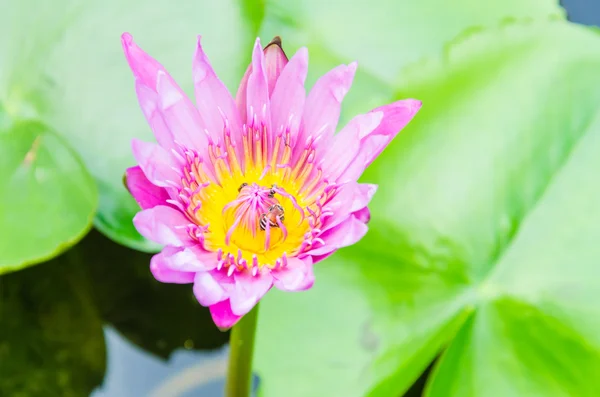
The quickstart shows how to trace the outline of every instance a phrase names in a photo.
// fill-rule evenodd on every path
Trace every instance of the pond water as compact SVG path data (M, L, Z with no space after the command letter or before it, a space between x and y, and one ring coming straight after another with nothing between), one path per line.
M77 247L50 262L0 278L0 397L54 396L131 397L143 396L162 397L170 396L187 397L197 396L218 397L222 395L227 355L227 333L222 333L213 325L208 312L195 301L189 288L155 282L147 269L150 256L115 245L93 230ZM571 20L582 23L600 25L600 3L594 0L568 0L563 2ZM406 395L419 396L426 377L425 373ZM255 376L255 387L260 382Z
M586 25L600 26L600 3L596 0L563 0L559 3L567 10L568 18L569 20L574 22Z
M143 396L221 396L226 365L228 333L221 332L212 323L209 312L195 301L190 289L156 282L148 272L149 255L124 248L111 242L94 230L78 246L50 262L0 277L0 396L69 396L118 397Z
M107 361L107 369L103 385L92 392L91 397L133 396L138 395L158 397L175 396L187 397L198 396L219 396L224 386L224 380L223 376L227 365L227 349L223 348L212 351L194 351L191 346L181 349L175 350L168 360L158 358L127 341L117 330L110 326L104 326L104 332L108 356Z

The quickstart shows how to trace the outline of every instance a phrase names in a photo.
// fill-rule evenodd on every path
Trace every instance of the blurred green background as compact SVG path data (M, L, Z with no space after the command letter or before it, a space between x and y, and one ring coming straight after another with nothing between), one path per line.
M125 168L134 164L130 149L131 138L153 139L136 101L133 80L122 53L119 35L129 30L144 49L161 61L188 93L192 91L191 62L197 33L221 79L234 91L250 59L252 43L257 35L265 42L279 34L288 55L307 45L310 56L309 84L328 69L357 59L360 68L345 102L342 120L393 100L411 97L424 101L422 110L363 176L363 181L381 185L372 204L370 231L362 242L317 265L315 288L300 294L271 291L261 304L255 366L258 397L426 396L431 397L600 396L600 31L567 20L600 24L600 5L594 0L573 0L561 5L552 0L432 0L308 1L107 0L0 0L0 397L55 396L131 397L146 396L220 396L228 335L217 330L188 287L156 283L148 270L150 253L159 249L139 236L130 222L138 208L121 183Z

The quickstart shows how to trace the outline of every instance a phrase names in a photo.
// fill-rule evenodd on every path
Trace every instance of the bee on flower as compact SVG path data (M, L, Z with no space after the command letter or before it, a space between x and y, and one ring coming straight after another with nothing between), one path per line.
M356 63L338 66L320 78L307 95L304 85L308 67L308 51L301 47L289 61L277 37L263 49L258 38L254 46L251 63L242 79L235 100L216 75L198 39L193 65L196 105L191 101L162 66L135 44L131 35L125 32L122 42L127 60L133 72L139 103L158 143L132 141L132 150L138 166L126 169L126 185L142 209L134 218L134 226L145 237L164 246L163 250L152 258L149 269L160 282L190 284L199 303L209 307L215 324L221 328L230 328L255 305L272 286L287 292L310 289L314 281L313 265L343 247L356 243L365 235L370 214L367 206L377 186L356 182L365 169L419 110L421 103L416 100L401 100L355 117L336 134L342 100L350 88L356 69Z

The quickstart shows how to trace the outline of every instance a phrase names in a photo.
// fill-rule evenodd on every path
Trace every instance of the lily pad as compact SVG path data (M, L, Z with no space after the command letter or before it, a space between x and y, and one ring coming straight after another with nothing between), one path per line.
M343 117L347 121L358 112L364 112L381 105L393 95L393 83L403 68L421 59L437 55L451 39L467 29L479 28L497 25L500 21L527 18L564 18L564 11L556 1L540 0L508 0L487 2L485 7L475 7L473 0L419 0L326 1L314 0L296 2L277 0L267 0L264 20L261 30L261 37L269 38L276 34L285 38L287 48L294 49L307 45L310 51L310 67L308 81L313 82L317 77L341 63L357 61L359 66L353 87L345 99Z
M94 181L77 155L62 139L40 123L32 121L16 123L6 131L0 134L0 274L16 270L40 262L57 255L81 239L91 227L97 205L98 195Z
M397 96L423 99L423 111L368 170L363 180L381 184L372 204L372 225L365 241L317 266L315 289L303 294L269 294L260 310L256 366L262 379L262 396L399 396L438 354L443 353L428 382L425 396L597 396L600 392L600 309L596 303L600 300L600 189L596 171L600 164L600 37L588 29L563 22L513 24L463 36L441 57L407 69L396 88Z

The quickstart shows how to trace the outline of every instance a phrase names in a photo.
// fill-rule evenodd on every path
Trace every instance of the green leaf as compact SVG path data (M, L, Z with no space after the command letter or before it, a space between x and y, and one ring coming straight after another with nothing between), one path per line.
M8 131L0 132L0 274L20 269L55 256L78 241L88 231L91 226L98 200L96 186L79 158L65 142L42 124L31 121L15 123Z
M357 61L359 66L353 87L344 102L344 119L348 120L358 112L365 112L384 103L393 93L392 83L404 67L420 59L437 55L451 39L466 29L493 26L504 20L528 18L564 18L564 11L556 1L540 0L509 0L488 2L485 7L475 7L473 0L455 0L451 2L440 0L419 0L327 1L313 0L298 2L275 0L267 0L267 10L261 33L261 37L268 38L276 34L283 37L286 48L295 49L306 45L310 52L309 81L313 81L328 70L342 63Z
M600 308L600 244L600 190L596 171L600 164L600 55L600 37L592 31L565 22L511 25L462 37L438 59L419 63L402 75L403 84L396 87L397 97L415 97L424 101L421 112L365 174L363 180L381 184L371 207L373 216L369 234L358 246L343 251L318 267L315 289L303 294L272 294L263 302L255 366L263 377L262 396L282 395L399 396L449 343L427 386L426 396L597 396L600 392ZM365 321L369 321L374 348L369 355L363 341Z
M486 268L487 277L479 286L483 309L466 332L473 341L463 348L453 345L440 364L439 375L432 381L429 396L447 396L448 386L455 388L456 384L447 380L468 376L468 366L456 366L457 362L468 360L479 349L488 353L477 358L479 369L501 367L501 371L473 371L472 390L458 390L451 395L532 396L596 396L600 391L600 340L600 310L596 303L600 297L600 248L598 244L600 215L600 189L596 182L600 148L600 89L600 77L597 73L600 62L600 38L578 28L571 27L548 32L542 48L537 55L548 63L542 70L529 66L528 70L534 84L545 77L546 84L533 87L541 95L539 103L532 106L549 108L544 114L538 113L536 130L527 132L528 141L520 144L530 147L530 159L536 159L534 165L521 168L517 181L519 188L508 203L520 214L515 221L516 228ZM513 149L510 160L518 163L524 155ZM555 56L553 50L560 47L565 58ZM524 380L510 383L518 372Z
M264 27L269 30L282 29L281 35L288 36L294 45L314 45L344 60L358 59L360 66L383 82L393 80L404 66L419 59L438 53L442 45L468 28L494 25L504 19L519 19L527 17L564 17L564 12L557 2L542 0L508 0L490 3L487 7L474 7L472 0L456 0L451 3L438 0L413 1L409 0L378 0L366 2L324 2L317 0L310 0L302 2L287 2L279 0L267 0L267 13Z
M102 323L91 296L92 285L84 267L69 254L30 269L0 277L0 360L0 395L14 397L53 396L76 397L89 395L103 381L105 368L105 349Z
M461 325L468 310L462 310L468 294L453 272L438 273L400 262L394 257L383 258L377 251L368 252L364 249L351 249L342 251L326 262L316 266L316 283L312 290L296 294L271 291L261 304L255 366L261 378L261 396L287 395L292 396L324 395L331 396L365 396L379 378L389 376L401 367L413 377L400 377L403 389L409 386L448 338L447 334ZM377 238L370 239L362 247L376 244ZM398 396L398 392L380 395Z

